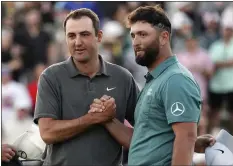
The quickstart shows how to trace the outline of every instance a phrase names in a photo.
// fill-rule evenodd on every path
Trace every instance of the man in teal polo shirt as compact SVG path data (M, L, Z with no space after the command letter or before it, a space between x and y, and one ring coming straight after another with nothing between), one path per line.
M148 68L148 73L146 76L146 84L138 99L138 100L135 112L135 122L134 131L130 147L128 163L130 165L189 165L192 163L192 159L197 133L197 126L200 116L201 103L200 90L198 85L189 71L178 62L175 56L172 56L172 53L170 45L171 29L171 25L169 20L163 10L159 7L151 7L141 7L131 13L128 18L137 63Z
M110 121L107 129L114 138L123 145L127 147L130 141L131 141L128 161L128 165L191 165L193 156L194 148L196 152L201 152L200 147L196 141L197 135L197 126L200 118L201 102L200 88L190 72L178 62L176 57L172 55L170 44L171 32L171 25L169 20L162 9L158 6L154 7L146 6L148 7L140 7L134 11L128 16L129 26L131 30L131 35L137 63L148 68L149 73L145 76L146 84L138 98L135 114L135 122L132 139L131 139L132 131L121 124L116 120ZM105 100L101 98L99 101L92 104L91 108L98 108L97 103ZM201 147L205 148L205 145Z
M136 61L139 65L146 66L149 72L146 76L146 84L138 99L138 100L135 112L135 122L134 131L130 147L128 163L130 165L190 165L192 162L193 153L195 145L195 141L197 136L197 123L199 122L201 105L201 96L199 87L192 75L187 69L178 62L176 57L172 53L170 45L171 33L171 25L169 20L165 13L159 6L153 7L148 6L146 7L140 7L131 13L128 17L129 26L131 29L131 35L136 57Z

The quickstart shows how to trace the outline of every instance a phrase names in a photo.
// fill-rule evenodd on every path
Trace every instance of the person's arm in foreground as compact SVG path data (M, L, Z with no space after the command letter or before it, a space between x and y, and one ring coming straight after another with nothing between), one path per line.
M126 126L117 119L115 118L103 124L113 137L123 146L127 149L129 148L131 140L133 133L133 128L128 127ZM102 114L106 112L107 114L109 111L110 115L113 109L114 111L116 108L114 99L109 97L109 96L104 95L101 99L95 99L94 102L91 106L89 113ZM106 107L104 108L106 109L101 109L102 106ZM108 102L109 100L113 100L109 102Z
M194 147L194 152L199 153L205 153L205 149L210 146L213 146L216 141L214 137L212 135L206 134L199 136L196 139L195 133L196 135L196 123L176 123L172 125L172 126L176 136L175 140L174 145L173 157L175 158L173 161L172 165L187 165L183 162L185 162L183 156L187 156L186 158L192 160L187 160L186 163L188 163L192 162L193 154L193 149Z
M70 120L59 120L61 113L60 103L62 102L59 96L61 96L59 89L58 84L53 81L53 79L50 79L51 75L49 75L47 70L47 73L42 74L39 81L38 91L37 98L34 120L36 124L38 121L41 136L43 140L46 144L52 144L64 141L69 139L81 133L90 127L91 125L106 121L114 117L109 117L108 113L103 113L103 115L93 114L87 114L79 118Z
M174 143L173 148L172 165L191 165L192 161L195 143L197 137L197 133L196 128L197 130L197 124L195 123L174 123L172 126L173 130L175 134L175 139Z
M124 148L129 149L131 141L131 139L133 135L133 128L128 127L126 126L118 120L115 117L113 120L104 124L104 125L110 133Z
M132 136L133 136L133 129L132 127L128 127L126 126L117 119L115 117L114 119L105 123L104 124L105 127L109 132L125 149L129 149L130 144ZM138 96L139 92L139 89L133 77L130 77L129 88L126 89L130 90L128 92L127 106L126 109L125 118L133 127L134 123L134 114ZM97 111L98 113L98 108L100 108L102 103L104 105L105 105L105 101L109 99L111 97L109 96L104 95L99 101L97 98L96 102L97 106ZM94 107L96 106L94 105L93 105ZM105 110L108 111L108 109ZM111 103L114 104L116 103Z
M101 123L106 121L110 118L104 115L98 116L100 115L96 115L92 114L87 114L79 118L71 120L58 120L50 118L40 118L39 121L39 127L41 136L43 140L46 144L52 144L64 141L69 139L83 132L87 129L92 125Z

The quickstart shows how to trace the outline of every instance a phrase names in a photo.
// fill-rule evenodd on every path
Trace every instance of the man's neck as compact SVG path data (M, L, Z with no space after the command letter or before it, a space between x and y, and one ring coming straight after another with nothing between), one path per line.
M149 67L148 66L148 71L151 72L153 70L163 62L170 57L173 56L171 50L169 50L163 53L162 51L158 56L158 57L153 64Z
M74 60L74 63L76 67L80 72L80 73L84 73L82 74L89 76L91 78L95 76L98 71L99 71L101 66L100 61L97 55L97 58L94 58L89 61L90 62L84 63L80 63Z

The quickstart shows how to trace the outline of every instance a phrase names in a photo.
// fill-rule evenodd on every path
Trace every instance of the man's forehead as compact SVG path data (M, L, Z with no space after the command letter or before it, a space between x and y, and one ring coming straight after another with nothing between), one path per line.
M150 31L154 30L154 29L150 23L141 21L139 21L131 25L131 31L130 29L131 33L135 33L139 31Z
M91 19L88 17L82 17L78 19L72 19L72 18L67 21L66 27L66 31L67 33L72 32L77 32L75 33L85 31L93 32L94 30L93 24Z

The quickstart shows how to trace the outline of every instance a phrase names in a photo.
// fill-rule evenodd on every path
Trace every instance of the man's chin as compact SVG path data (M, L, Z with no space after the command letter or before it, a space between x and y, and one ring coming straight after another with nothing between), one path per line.
M137 56L136 59L136 63L142 66L147 66L147 64L145 60L144 59L144 58Z
M80 57L79 55L74 55L73 57L77 62L82 63L84 64L89 62L89 57L88 56L84 56Z

